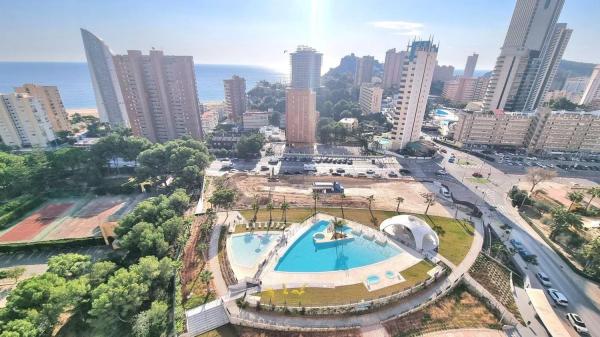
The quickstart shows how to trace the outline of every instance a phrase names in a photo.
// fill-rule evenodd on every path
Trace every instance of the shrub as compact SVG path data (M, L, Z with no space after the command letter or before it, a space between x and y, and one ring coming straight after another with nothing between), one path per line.
M472 175L473 177L478 178L482 178L483 176L482 174L478 172L474 172Z
M536 207L540 212L545 213L550 213L550 211L555 207L549 203L542 201L535 201L534 203L534 207Z
M0 217L0 229L7 227L8 224L16 220L28 212L42 204L45 200L41 197L31 197L31 199L26 200L18 206L13 208L10 212L8 212Z

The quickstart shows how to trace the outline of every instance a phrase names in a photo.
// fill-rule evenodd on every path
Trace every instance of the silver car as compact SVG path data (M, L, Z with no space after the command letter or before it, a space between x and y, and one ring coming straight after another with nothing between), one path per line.
M537 272L536 274L536 278L541 282L544 287L551 287L552 285L550 280L548 276L543 272Z

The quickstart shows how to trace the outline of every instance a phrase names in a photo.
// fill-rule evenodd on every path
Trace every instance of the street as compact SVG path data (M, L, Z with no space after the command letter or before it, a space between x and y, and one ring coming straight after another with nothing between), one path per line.
M500 221L513 227L511 238L522 242L529 251L537 256L538 266L529 266L527 276L532 287L544 289L535 276L536 271L541 270L548 275L552 283L552 287L563 293L570 300L567 308L556 308L556 314L566 322L565 316L566 312L574 312L580 315L588 327L592 336L600 336L600 289L598 285L580 276L571 270L561 259L525 221L519 215L517 209L512 206L507 194L510 188L524 178L525 176L509 175L473 156L447 148L448 154L440 164L458 181L462 181L464 185L479 196L481 204L487 204L489 209L488 214ZM448 162L449 152L457 152L456 155L462 158L466 158L475 165L466 166ZM485 177L489 177L490 182L484 183L471 178L473 172L480 172ZM524 265L527 264L517 255L516 259ZM570 325L568 329L576 335ZM553 303L549 296L549 301ZM495 207L495 211L491 207Z

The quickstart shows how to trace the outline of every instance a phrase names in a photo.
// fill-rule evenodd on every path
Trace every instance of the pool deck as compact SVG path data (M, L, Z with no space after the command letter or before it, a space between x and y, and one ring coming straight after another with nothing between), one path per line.
M280 289L284 287L332 287L364 283L369 275L378 275L380 282L366 287L371 291L404 282L403 277L397 277L390 279L385 276L386 271L397 273L407 269L423 260L423 256L409 247L400 246L388 239L386 243L397 246L403 251L399 254L380 262L361 267L338 271L316 272L283 272L274 270L278 261L299 237L311 228L319 220L334 220L333 216L320 213L300 224L295 224L288 229L285 234L288 238L288 244L280 249L267 263L260 276L263 288ZM345 220L352 229L361 228L363 232L372 232L374 239L386 237L381 232L352 221Z

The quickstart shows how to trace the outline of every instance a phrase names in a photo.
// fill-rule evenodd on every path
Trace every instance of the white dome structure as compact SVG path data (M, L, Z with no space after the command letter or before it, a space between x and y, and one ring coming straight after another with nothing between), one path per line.
M402 239L408 237L414 240L415 248L420 251L423 250L435 250L439 245L439 239L437 234L424 220L412 215L398 215L383 221L380 225L380 230L386 233L403 241Z

